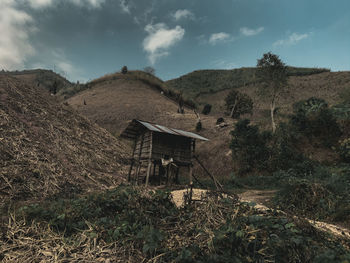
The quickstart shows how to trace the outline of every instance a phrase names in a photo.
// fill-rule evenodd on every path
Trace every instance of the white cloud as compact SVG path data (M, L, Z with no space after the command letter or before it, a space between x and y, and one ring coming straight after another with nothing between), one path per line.
M51 0L29 0L28 2L31 7L35 9L37 9L49 6L53 4L53 1Z
M126 1L128 0L120 0L120 4L121 10L125 13L129 14L131 13L130 10L130 4Z
M8 70L12 70L22 68L27 58L35 53L34 49L29 41L29 33L33 32L36 30L33 24L33 19L30 15L23 11L17 9L16 2L9 0L0 0L0 30L1 34L0 41L0 67Z
M264 27L260 27L255 29L251 29L246 27L242 27L241 29L240 27L240 32L245 36L252 36L256 35L260 33L264 30Z
M177 10L174 14L173 12L172 16L176 22L177 21L178 21L182 19L194 19L195 17L193 13L187 9L181 9Z
M312 34L310 33L299 34L297 33L291 33L286 39L282 39L277 41L273 43L273 46L291 45L295 45L296 44L302 40L307 38Z
M95 8L100 8L105 1L106 0L67 0L70 2L74 4L82 7Z
M209 41L210 44L214 45L220 42L226 42L230 40L232 40L232 38L230 34L223 32L219 32L221 33L215 33L210 36Z
M154 25L150 24L145 27L145 31L149 34L143 41L143 46L144 50L148 53L148 57L151 64L154 65L157 60L162 57L169 55L168 49L182 39L185 33L185 31L181 26L177 26L172 29L168 29L164 23L159 23Z

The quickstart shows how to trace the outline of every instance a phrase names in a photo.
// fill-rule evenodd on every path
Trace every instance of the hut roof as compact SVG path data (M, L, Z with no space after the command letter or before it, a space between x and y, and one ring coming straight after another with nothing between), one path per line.
M204 141L208 141L208 139L199 135L194 133L181 130L172 128L168 128L164 126L144 121L140 120L133 119L129 124L125 130L121 133L121 137L127 138L130 139L135 139L143 130L147 129L151 131L170 134L174 135L179 136L187 137Z

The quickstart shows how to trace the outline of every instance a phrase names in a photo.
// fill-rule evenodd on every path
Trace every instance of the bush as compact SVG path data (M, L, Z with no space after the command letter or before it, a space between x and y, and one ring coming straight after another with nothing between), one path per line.
M333 115L327 104L323 99L318 99L313 97L306 100L300 101L293 105L294 113L290 118L290 122L294 129L310 139L312 143L317 144L318 140L324 146L329 147L336 144L341 134L341 131L335 117Z
M237 171L239 175L250 172L254 170L267 170L269 155L270 157L270 152L267 145L269 138L271 134L267 132L261 133L259 132L259 128L255 125L250 125L250 121L248 119L244 119L237 122L235 128L231 133L233 137L230 146Z
M222 123L225 122L224 118L221 117L217 119L216 124L217 125Z
M348 162L350 162L350 138L346 138L340 142L340 145L338 150L339 154L343 161Z
M226 96L225 100L225 104L228 111L230 111L230 116L233 118L239 118L240 116L241 115L249 113L252 114L253 106L253 102L251 98L246 94L240 93L239 91L233 90Z
M196 127L195 127L197 132L201 131L202 129L202 125L201 121L199 121L196 123Z
M255 125L250 125L249 119L238 121L232 134L233 138L230 146L232 150L236 171L240 175L253 171L265 173L268 172L274 172L280 170L284 170L293 169L303 174L307 174L313 171L314 163L302 155L296 147L298 140L297 135L293 133L291 128L288 124L280 123L276 130L275 135L268 131L260 132L258 127Z
M123 74L125 74L129 71L128 70L127 66L123 66L121 70L122 75Z
M210 113L212 106L211 104L207 104L203 107L202 114L207 115Z

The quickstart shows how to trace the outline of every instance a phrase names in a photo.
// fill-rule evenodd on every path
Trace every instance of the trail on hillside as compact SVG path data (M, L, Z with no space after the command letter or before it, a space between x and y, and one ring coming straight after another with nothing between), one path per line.
M254 208L262 212L270 210L274 210L266 205L270 202L276 191L274 190L248 190L238 195L241 202L255 203ZM330 233L338 237L350 239L350 230L346 228L332 224L320 221L313 220L306 218L302 218L307 220L313 226L322 231ZM182 206L184 201L183 198L184 194L189 190L187 188L182 190L172 191L173 200L177 207ZM198 200L204 195L205 195L208 190L202 189L193 189L193 199ZM279 212L286 214L285 212L279 210ZM295 218L301 218L295 215L294 215Z

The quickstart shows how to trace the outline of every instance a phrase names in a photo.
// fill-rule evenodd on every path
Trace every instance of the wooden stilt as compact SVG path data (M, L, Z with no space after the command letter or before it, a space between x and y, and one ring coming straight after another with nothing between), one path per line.
M169 167L171 166L167 165L166 172L166 185L168 185L169 179Z
M153 132L151 132L150 135L150 148L149 150L148 165L146 179L146 187L148 186L150 173L151 169L151 164L152 164L151 160L152 156L152 146L153 142L152 144L153 138Z
M159 164L158 171L158 177L159 185L161 185L161 175L162 177L161 173L162 169L161 171L162 167L162 166L163 165Z
M179 173L180 167L177 167L176 171L175 180L175 184L179 184Z
M130 182L131 178L131 174L135 159L134 156L137 142L136 144L136 140L134 143L131 160L131 163L128 175L128 182Z

